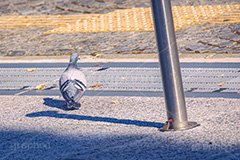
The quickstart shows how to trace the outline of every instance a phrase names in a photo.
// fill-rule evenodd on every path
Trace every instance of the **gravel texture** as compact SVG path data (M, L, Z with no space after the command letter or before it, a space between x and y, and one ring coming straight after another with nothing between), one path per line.
M239 107L240 99L206 98L186 98L186 102L189 120L199 122L201 126L190 130L173 132L161 132L157 129L162 126L166 119L166 112L163 98L155 97L83 97L81 110L71 111L66 111L61 107L64 103L63 99L59 97L33 96L0 96L0 107L1 118L0 135L1 139L0 148L0 159L145 159L232 159L236 160L240 158L240 133L239 135L240 112Z
M0 36L1 40L0 45L0 55L18 56L21 55L52 55L69 54L74 51L78 51L82 54L96 54L100 53L109 54L124 54L133 53L137 54L146 53L156 53L157 51L154 32L118 32L96 33L81 33L59 34L43 34L43 32L52 28L16 28L14 29L0 29ZM51 14L78 14L101 13L106 13L118 9L122 9L136 7L150 7L150 0L142 0L138 1L134 0L87 0L83 1L77 0L68 0L38 1L34 0L18 1L14 0L6 1L0 0L0 13L2 16L7 15L28 15ZM176 35L178 44L179 52L184 53L225 53L229 54L234 53L239 53L240 47L240 36L239 23L233 24L205 24L185 27L180 30L176 31ZM235 4L239 4L240 1L236 0L220 0L203 0L197 1L187 0L172 0L172 5L192 5Z
M54 0L50 1L44 0L25 0L21 1L15 0L10 0L6 1L4 0L0 0L0 15L30 15L53 14L88 14L101 13L105 13L113 11L117 9L125 9L135 7L150 7L150 0ZM229 4L239 4L239 0L200 0L196 1L192 0L171 0L172 5L182 6L189 5L208 5Z
M43 34L44 31L49 30L48 28L17 28L15 29L0 29L0 36L1 40L0 47L0 55L18 56L19 55L55 55L68 54L76 51L82 54L96 54L100 53L109 54L127 54L131 53L136 54L147 53L156 53L157 49L154 32L124 32L90 33L55 34ZM239 53L240 48L239 23L234 24L209 24L189 26L177 31L176 34L179 52L184 53L225 53L229 54L234 53ZM209 28L209 30L204 30L205 28Z

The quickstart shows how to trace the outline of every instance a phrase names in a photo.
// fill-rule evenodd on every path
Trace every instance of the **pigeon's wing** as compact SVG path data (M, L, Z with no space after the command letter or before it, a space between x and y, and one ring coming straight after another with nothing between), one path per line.
M71 74L72 80L74 80L76 84L76 86L77 88L82 90L85 91L86 89L87 83L86 78L83 72L77 69L74 69L72 72L72 76Z
M79 70L77 69L74 69L70 70L66 70L62 75L59 82L60 90L65 100L70 103L71 102L76 102L78 103L83 95L86 89L86 79L85 75Z

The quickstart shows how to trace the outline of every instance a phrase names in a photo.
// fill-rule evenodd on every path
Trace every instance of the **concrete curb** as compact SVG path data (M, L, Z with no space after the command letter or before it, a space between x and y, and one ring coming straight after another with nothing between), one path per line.
M103 63L112 62L158 62L158 58L157 54L127 54L123 55L115 54L109 54L98 57L89 55L82 55L81 58L81 62L85 63L88 62L105 62ZM180 62L187 63L197 62L204 63L240 63L240 54L217 54L213 53L209 54L181 54L180 52ZM65 55L63 56L11 56L0 56L0 63L67 63L69 60L69 55Z

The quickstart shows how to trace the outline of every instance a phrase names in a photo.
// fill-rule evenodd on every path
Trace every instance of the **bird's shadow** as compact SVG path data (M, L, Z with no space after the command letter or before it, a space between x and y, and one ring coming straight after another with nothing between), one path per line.
M67 111L66 107L63 106L67 103L63 100L58 100L51 98L44 98L43 101L44 99L44 103L43 104L50 107L55 108L56 108Z
M41 111L43 112L38 112L27 114L26 117L51 117L67 119L80 120L86 120L98 122L105 122L119 124L123 124L139 126L144 127L152 127L161 128L163 125L163 123L154 122L135 120L125 119L121 119L106 117L87 116L81 115L70 114L58 113L58 111ZM66 102L63 100L58 100L51 98L43 98L44 102L43 104L50 107L55 108L62 109L60 110L68 111L64 106Z

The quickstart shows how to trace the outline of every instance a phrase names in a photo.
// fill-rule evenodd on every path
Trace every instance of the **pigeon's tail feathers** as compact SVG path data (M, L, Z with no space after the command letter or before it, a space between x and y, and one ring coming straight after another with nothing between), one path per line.
M67 110L72 110L79 109L81 105L80 104L80 100L83 95L83 94L85 90L85 87L84 90L79 86L76 87L76 83L72 83L74 82L72 80L67 86L63 86L61 91L62 95L66 101L67 103L67 107L66 105Z
M66 106L68 110L75 110L80 108L81 106L81 104L80 103L72 102L67 102L67 106Z
M69 80L65 81L62 85L60 83L60 90L61 92L65 92L69 87L69 85L71 81Z
M83 91L87 90L86 89L86 85L82 82L76 79L74 81L75 87Z
M74 84L74 88L80 89L80 90L85 91L86 89L86 85L82 82L76 79L72 80L67 80L61 85L60 86L60 91L63 92L64 92L70 88L73 88L73 86Z

